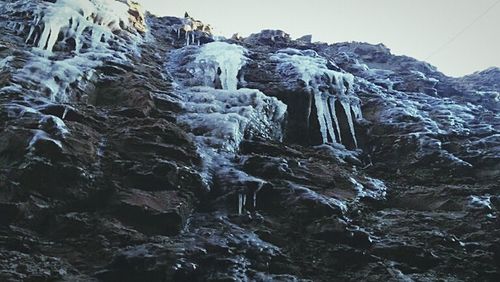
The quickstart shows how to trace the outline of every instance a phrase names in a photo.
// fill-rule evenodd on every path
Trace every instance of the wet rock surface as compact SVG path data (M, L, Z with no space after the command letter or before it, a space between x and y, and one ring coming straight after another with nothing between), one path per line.
M0 281L443 281L497 281L500 277L500 173L499 69L491 69L461 78L449 78L428 64L403 56L392 55L386 46L361 43L313 44L308 36L294 41L283 31L266 30L243 39L237 37L215 44L238 52L234 58L217 57L217 53L200 63L201 48L215 40L210 27L192 18L158 18L141 12L139 6L119 3L125 14L122 24L105 26L116 28L92 45L91 33L82 32L81 42L70 31L56 40L52 50L38 50L29 29L38 9L55 1L0 1L0 105ZM61 67L68 77L66 82L55 67L44 81L24 75L37 72L36 59ZM230 68L235 60L239 69ZM87 23L94 28L99 22Z

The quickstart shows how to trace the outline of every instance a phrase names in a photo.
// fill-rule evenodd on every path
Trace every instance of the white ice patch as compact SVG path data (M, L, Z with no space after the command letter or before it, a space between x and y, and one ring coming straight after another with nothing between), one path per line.
M354 80L354 75L332 70L327 67L328 61L312 50L300 50L288 48L279 51L270 58L277 63L277 70L283 77L288 78L289 83L294 84L298 79L304 82L306 89L313 95L323 143L328 143L330 139L332 142L341 143L340 124L339 126L338 114L335 109L335 101L340 101L348 122L348 126L356 147L357 143L354 128L353 118L350 111L354 112L354 118L361 120L362 116L359 99L355 96L353 88ZM336 137L335 130L338 132Z
M237 90L238 74L239 71L247 61L245 54L247 53L246 49L238 45L221 42L213 42L203 45L200 49L193 64L191 72L194 76L203 78L204 86L212 86L216 87L220 82L220 88L227 90Z
M473 196L469 196L468 202L470 207L473 209L479 209L492 210L491 196L487 195L483 196L477 196L471 195Z

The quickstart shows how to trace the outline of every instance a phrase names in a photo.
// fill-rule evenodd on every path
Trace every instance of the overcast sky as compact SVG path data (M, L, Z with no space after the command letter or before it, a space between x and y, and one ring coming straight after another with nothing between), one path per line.
M500 67L500 0L300 0L159 0L139 0L146 9L157 15L169 15L182 17L186 11L195 18L212 25L218 33L227 37L235 33L245 36L263 29L281 29L291 34L294 38L307 34L313 34L313 41L331 42L358 41L373 43L383 43L396 54L408 55L429 62L446 74L453 76L460 76L495 66ZM494 7L484 14L495 3Z

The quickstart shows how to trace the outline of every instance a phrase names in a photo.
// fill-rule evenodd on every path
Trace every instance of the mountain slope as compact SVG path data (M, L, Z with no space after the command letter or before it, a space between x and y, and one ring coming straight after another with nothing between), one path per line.
M128 1L98 0L18 1L0 1L0 280L5 281L305 281L413 280L494 281L499 277L500 133L498 69L491 69L461 78L449 78L428 64L408 57L392 55L386 46L354 42L333 44L313 43L306 37L293 41L284 31L265 30L245 38L222 39L213 35L210 26L192 18L158 17L143 13L138 5Z

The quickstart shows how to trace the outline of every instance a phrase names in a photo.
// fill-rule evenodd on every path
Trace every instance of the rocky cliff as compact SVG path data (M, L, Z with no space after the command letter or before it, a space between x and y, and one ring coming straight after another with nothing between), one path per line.
M500 115L500 69L493 68L461 78L449 78L428 64L409 57L393 55L386 46L361 43L311 43L309 35L293 41L285 31L265 30L245 38L226 39L213 35L210 26L192 18L156 17L145 13L132 1L95 0L15 1L0 0L0 281L465 281L498 281L500 274Z

